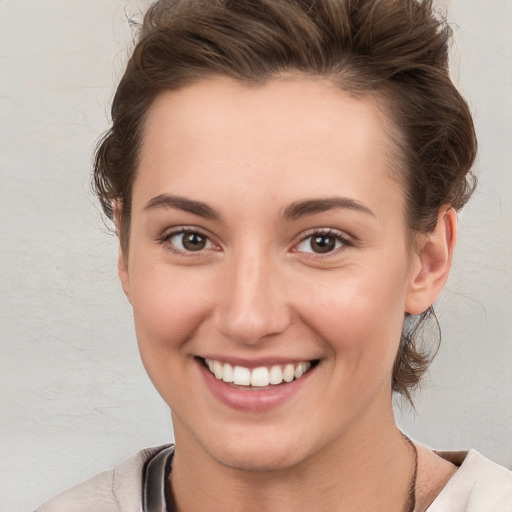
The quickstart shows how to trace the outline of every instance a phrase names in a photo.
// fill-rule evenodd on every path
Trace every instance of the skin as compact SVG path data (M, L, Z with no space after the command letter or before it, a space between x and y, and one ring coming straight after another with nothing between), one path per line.
M287 511L308 510L403 510L406 506L414 453L395 425L391 401L391 375L405 313L420 313L433 303L445 284L455 241L456 219L453 209L442 208L434 233L416 236L413 245L408 234L402 189L392 169L385 116L377 103L353 98L325 81L287 76L251 89L228 79L210 79L158 97L147 118L138 173L134 184L129 254L120 253L119 268L123 288L132 305L141 355L150 378L171 409L177 449L172 472L172 486L179 510ZM200 358L250 362L319 361L297 392L278 406L265 410L237 410L216 399L204 377ZM420 447L417 511L425 508L455 469ZM208 241L201 251L187 251L182 244L184 229L201 234ZM319 255L311 245L311 234L320 232L335 241L335 250ZM321 200L323 211L305 212L292 206L309 200ZM325 199L344 198L342 205L325 204Z

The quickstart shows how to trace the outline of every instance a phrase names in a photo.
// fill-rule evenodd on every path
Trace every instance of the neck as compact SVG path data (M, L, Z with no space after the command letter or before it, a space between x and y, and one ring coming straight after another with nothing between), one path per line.
M408 510L409 492L414 467L414 453L409 443L403 436L396 426L390 405L387 415L379 414L377 423L354 425L333 442L327 444L308 458L290 467L273 471L245 471L228 467L211 458L190 434L175 420L176 452L171 476L172 487L178 511L194 512L204 510L217 510L281 512L307 510L337 511L342 510L358 511L377 510L388 511Z

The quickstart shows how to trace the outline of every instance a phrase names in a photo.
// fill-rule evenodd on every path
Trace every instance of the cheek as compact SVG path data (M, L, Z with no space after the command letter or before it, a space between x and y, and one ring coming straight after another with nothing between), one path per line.
M132 302L137 336L141 352L146 357L152 356L157 358L165 352L181 349L191 337L209 311L209 302L204 293L209 286L207 279L203 276L185 269L174 269L168 266L155 264L146 269L140 268L132 277Z
M195 365L191 356L194 337L211 310L211 302L204 292L209 282L203 278L198 279L185 269L173 269L169 266L156 264L148 266L145 270L141 267L131 276L132 284L132 301L137 339L140 355L146 371L154 386L171 409L181 410L187 406L183 401L186 397L190 398L190 392L187 388L187 383L191 382Z
M303 315L309 325L330 347L335 356L355 369L362 365L388 369L392 367L399 343L404 319L404 309L405 285L403 273L399 268L395 273L388 268L386 272L369 272L365 269L340 275L338 280L330 278L330 282L313 287L304 282L304 289L298 293L309 298L303 302Z

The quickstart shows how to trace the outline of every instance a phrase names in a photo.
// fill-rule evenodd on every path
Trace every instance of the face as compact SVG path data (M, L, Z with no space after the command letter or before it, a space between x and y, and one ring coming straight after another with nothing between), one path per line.
M129 254L120 258L120 272L125 292L132 303L140 351L150 378L172 411L177 444L182 443L226 466L255 470L290 467L348 440L351 432L374 428L391 410L391 374L414 278L421 263L408 251L402 189L393 177L383 117L374 103L350 97L333 86L315 79L277 79L260 88L249 88L226 79L211 79L159 97L148 114L140 163L134 186Z

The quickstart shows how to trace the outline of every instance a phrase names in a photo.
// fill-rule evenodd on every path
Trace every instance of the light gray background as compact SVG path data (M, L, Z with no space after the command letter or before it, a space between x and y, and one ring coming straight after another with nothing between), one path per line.
M28 511L58 491L112 465L141 447L168 442L172 435L168 409L152 388L139 360L131 322L131 313L118 284L115 265L116 240L107 234L88 186L91 155L95 141L107 125L109 104L132 38L126 19L148 3L144 0L0 0L0 159L0 393L0 512ZM452 73L471 103L480 140L479 174L480 186L468 208L460 216L460 240L449 285L437 307L443 331L443 343L423 392L416 397L416 414L407 407L397 407L397 419L412 436L435 447L458 449L474 447L502 464L512 467L512 68L512 2L508 0L452 0L447 3L457 36Z

